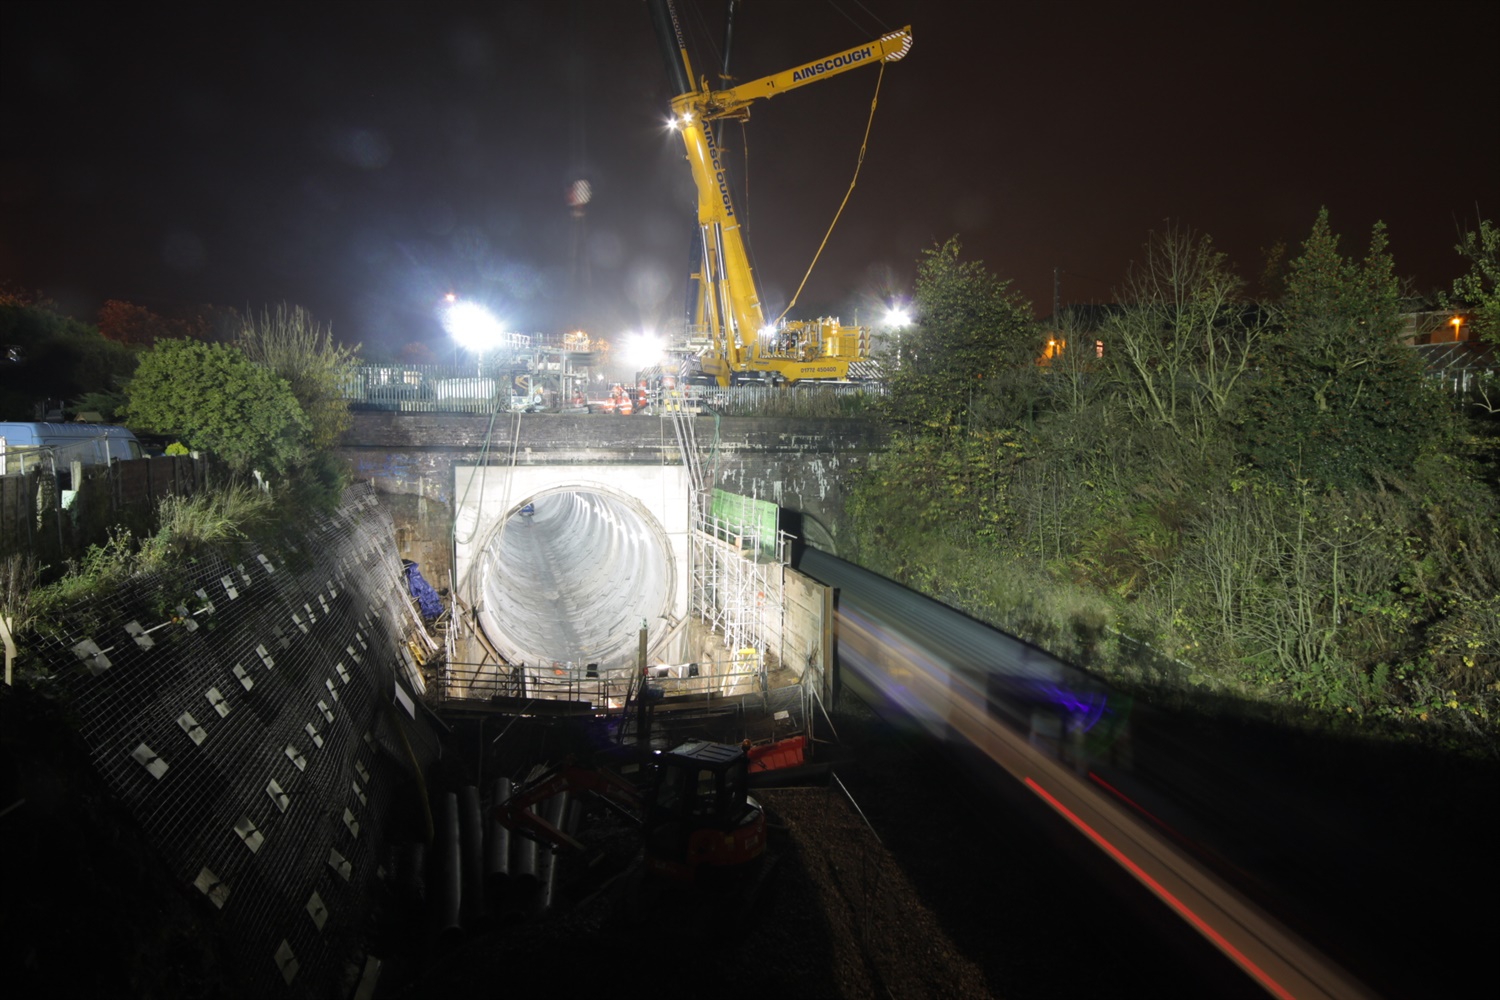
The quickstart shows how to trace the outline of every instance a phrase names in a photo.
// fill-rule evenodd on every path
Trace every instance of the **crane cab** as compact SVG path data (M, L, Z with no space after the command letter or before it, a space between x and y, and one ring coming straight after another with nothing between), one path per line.
M719 867L741 865L757 859L766 849L766 825L762 808L748 793L748 757L741 746L692 740L658 756L646 802L645 817L646 858L650 871L678 878L692 878L696 869L704 865Z

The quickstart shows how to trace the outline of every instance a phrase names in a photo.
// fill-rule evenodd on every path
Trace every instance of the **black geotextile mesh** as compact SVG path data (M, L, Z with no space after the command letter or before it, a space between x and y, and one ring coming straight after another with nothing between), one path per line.
M424 767L437 750L430 730L393 701L397 683L409 693L403 638L414 624L390 519L368 486L355 486L335 515L312 524L278 552L252 553L238 563L204 557L172 574L136 578L109 598L90 602L65 618L65 632L40 641L100 773L131 810L183 885L192 886L230 952L246 996L328 996L347 963L357 962L368 922L364 900L373 883L398 790L407 784L411 747Z

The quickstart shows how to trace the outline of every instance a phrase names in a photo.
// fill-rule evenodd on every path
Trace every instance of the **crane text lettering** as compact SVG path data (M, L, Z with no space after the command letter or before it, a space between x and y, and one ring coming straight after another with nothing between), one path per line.
M734 213L733 207L728 188L726 173L721 163L719 151L717 147L712 128L704 128L703 133L708 149L725 215L732 217Z
M874 53L871 46L842 54L832 58L813 63L794 71L792 81L797 82L841 68L867 59Z

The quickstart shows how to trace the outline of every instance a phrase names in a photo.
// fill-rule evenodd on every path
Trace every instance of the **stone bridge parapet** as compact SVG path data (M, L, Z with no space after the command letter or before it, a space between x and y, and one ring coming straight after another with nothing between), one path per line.
M455 502L455 467L477 464L579 466L580 479L588 479L588 466L679 464L683 460L672 421L655 416L523 414L471 415L431 413L356 412L338 453L350 461L356 479L370 481L392 512L401 556L421 563L423 574L440 587L452 569L452 531ZM790 514L786 522L818 547L836 552L842 530L844 500L850 475L863 467L884 444L884 427L870 420L699 416L692 419L701 463L706 471L715 457L715 486L738 494L775 502Z

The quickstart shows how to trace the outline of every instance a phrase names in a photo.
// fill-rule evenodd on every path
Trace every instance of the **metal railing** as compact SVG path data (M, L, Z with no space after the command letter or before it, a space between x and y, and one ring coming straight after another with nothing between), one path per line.
M351 369L341 385L342 394L352 409L424 412L492 413L501 410L530 408L536 404L530 392L516 384L516 372L502 362L486 360L482 365L361 366Z
M575 670L553 673L551 668L518 668L507 664L451 662L444 665L437 693L442 701L488 701L496 698L588 703L599 711L622 710L632 692L633 669L615 670L594 678L584 675ZM686 664L654 664L647 667L647 681L654 696L676 698L712 698L765 693L766 679L763 665L729 659Z

